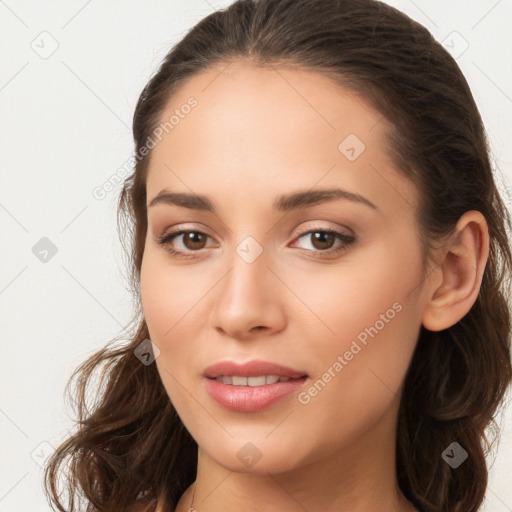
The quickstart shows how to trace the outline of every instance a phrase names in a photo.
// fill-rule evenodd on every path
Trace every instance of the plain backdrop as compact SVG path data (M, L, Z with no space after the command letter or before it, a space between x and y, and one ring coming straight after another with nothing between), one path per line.
M199 19L232 2L207 0L130 1L52 0L44 2L0 0L0 136L1 146L0 221L1 225L0 306L0 512L50 510L42 491L42 463L73 426L62 393L74 367L121 332L133 312L116 226L116 203L121 185L98 200L92 193L120 169L133 152L131 121L138 95L163 56ZM510 63L512 4L510 0L392 0L387 1L421 23L452 52L469 83L489 134L493 159L500 170L496 177L510 207L512 200L512 73ZM512 512L512 411L508 405L497 419L503 428L497 457L491 472L484 512Z

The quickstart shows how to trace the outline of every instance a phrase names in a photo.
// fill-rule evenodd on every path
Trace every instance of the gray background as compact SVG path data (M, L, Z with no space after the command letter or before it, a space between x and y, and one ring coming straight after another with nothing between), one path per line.
M56 1L0 0L0 106L1 110L0 211L1 232L0 299L0 512L25 510L44 511L49 509L41 488L42 462L73 426L63 399L64 387L76 365L120 333L130 318L132 308L116 227L115 208L120 184L100 200L92 192L120 171L133 150L130 126L135 104L140 91L167 51L191 26L215 9L227 6L231 1L182 0L154 1ZM510 206L512 202L512 73L510 64L512 0L392 0L387 1L427 27L437 39L450 47L471 87L489 133L493 157L500 170L497 180ZM495 464L492 469L484 512L512 512L512 413L509 405L497 419L504 429ZM49 245L47 237L58 251L43 262L33 253Z

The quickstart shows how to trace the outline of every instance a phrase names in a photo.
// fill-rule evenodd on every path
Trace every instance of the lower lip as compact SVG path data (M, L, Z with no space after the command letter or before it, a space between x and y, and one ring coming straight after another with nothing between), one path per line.
M209 378L205 378L207 391L213 399L221 405L230 410L240 412L255 412L260 411L268 407L295 392L303 385L307 378L307 376L299 379L292 379L288 381L260 386L239 386L229 385Z

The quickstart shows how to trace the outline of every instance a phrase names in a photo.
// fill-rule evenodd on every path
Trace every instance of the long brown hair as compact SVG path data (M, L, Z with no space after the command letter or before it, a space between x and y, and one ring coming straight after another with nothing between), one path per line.
M187 79L202 71L244 59L258 66L273 64L310 70L330 76L342 87L362 97L382 114L394 129L388 135L388 149L395 166L419 188L420 204L417 213L423 247L426 251L453 231L458 219L465 211L476 210L484 215L489 227L490 252L477 299L470 311L452 327L435 333L421 327L417 346L406 376L398 421L396 470L400 489L409 500L424 512L476 512L484 499L488 481L486 458L500 436L495 415L512 380L510 298L512 259L510 243L511 219L495 183L486 133L471 91L456 62L423 26L392 7L375 0L241 0L204 18L169 52L140 95L133 118L133 133L137 158L134 171L124 182L118 205L118 226L130 269L130 279L136 306L128 341L114 347L113 342L86 360L72 375L65 392L77 377L73 395L77 408L77 431L62 443L47 463L44 490L60 511L65 511L57 491L57 478L66 459L70 464L66 470L69 511L75 511L75 498L84 497L91 511L149 510L173 511L184 490L196 479L197 445L182 423L166 394L155 364L144 365L133 352L149 335L140 304L139 278L147 227L146 184L149 156L141 157L141 150L149 141L171 96ZM454 440L468 452L468 459L454 471L440 455ZM102 370L101 379L93 391L95 402L88 408L86 393L96 371Z

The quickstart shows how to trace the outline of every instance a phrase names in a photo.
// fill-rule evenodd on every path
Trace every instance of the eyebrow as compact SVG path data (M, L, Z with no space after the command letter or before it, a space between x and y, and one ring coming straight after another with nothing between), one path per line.
M321 203L338 199L343 199L363 204L375 210L379 210L376 205L366 198L356 193L337 188L332 189L299 191L290 194L279 196L273 203L273 209L284 212L296 209L310 207ZM215 207L207 196L187 193L176 193L163 189L149 203L148 207L153 207L159 204L163 204L174 205L190 209L201 210L216 213Z

